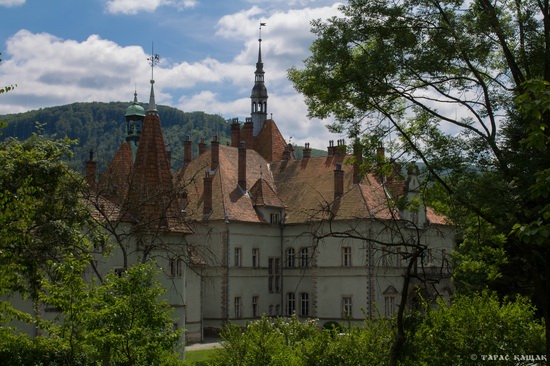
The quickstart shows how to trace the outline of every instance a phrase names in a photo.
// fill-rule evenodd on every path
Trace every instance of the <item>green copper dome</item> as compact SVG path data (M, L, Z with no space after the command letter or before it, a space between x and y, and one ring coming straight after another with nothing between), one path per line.
M132 104L128 107L126 112L125 117L134 116L139 116L144 117L145 115L145 111L143 107L138 104L137 97L137 93L134 93L134 100Z

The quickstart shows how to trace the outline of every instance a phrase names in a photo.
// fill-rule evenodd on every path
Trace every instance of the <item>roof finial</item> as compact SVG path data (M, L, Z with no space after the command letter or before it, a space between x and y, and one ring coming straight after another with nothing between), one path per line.
M259 40L258 38L259 43L259 47L258 62L260 63L262 62L261 53L261 44L262 40L261 33L262 26L266 26L266 23L262 22L260 22L259 31Z
M159 55L154 53L154 45L152 42L152 48L151 57L147 59L150 63L151 67L151 90L149 104L148 108L148 112L156 113L157 112L153 86L154 82L154 66L160 62L160 57Z

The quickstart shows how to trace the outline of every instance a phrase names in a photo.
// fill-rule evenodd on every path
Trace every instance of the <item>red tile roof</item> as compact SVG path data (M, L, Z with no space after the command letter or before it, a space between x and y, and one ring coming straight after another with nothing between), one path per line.
M370 174L364 177L359 184L353 184L353 165L346 163L352 157L342 155L276 162L269 164L255 151L247 149L247 187L251 187L249 192L242 191L238 184L238 149L233 147L220 146L219 155L219 168L213 172L212 214L203 218L204 187L203 182L205 170L210 170L210 150L203 154L191 162L179 175L177 185L186 189L188 196L187 218L198 220L206 218L210 220L232 220L250 222L264 222L256 207L261 206L286 208L286 223L297 223L325 219L333 214L339 219L354 219L361 218L384 219L400 218L400 213L391 202L392 190L403 186L403 181L382 185L381 180ZM344 193L338 198L334 198L334 172L336 163L342 164ZM433 225L445 223L444 217L435 214L432 209L427 209L428 218Z
M287 144L286 143L276 124L272 119L267 119L262 128L255 139L254 145L254 149L268 162L278 161L282 160L285 149Z
M284 202L279 198L274 190L265 179L259 178L249 191L254 206L264 206L273 207L284 208L285 206Z
M128 142L124 142L120 147L111 161L106 170L100 177L97 190L99 194L103 195L113 201L120 204L124 201L128 193L129 179L133 165L131 148Z
M213 179L212 200L212 213L209 219L214 220L228 219L236 221L257 222L263 222L261 218L254 208L254 202L248 192L244 192L238 185L238 148L219 145L219 167L212 174ZM178 174L177 181L178 188L186 190L189 203L186 209L188 219L201 220L203 216L204 172L210 170L211 151L207 150L193 161ZM247 187L252 187L259 178L263 178L269 185L273 186L273 179L266 162L255 150L247 149Z

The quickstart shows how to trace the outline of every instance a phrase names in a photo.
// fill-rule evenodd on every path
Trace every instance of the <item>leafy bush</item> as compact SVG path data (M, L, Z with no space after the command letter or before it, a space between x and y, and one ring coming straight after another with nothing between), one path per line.
M481 294L455 297L451 305L443 301L439 301L437 309L428 308L422 323L411 337L410 341L414 349L409 355L409 363L417 365L452 364L458 365L471 363L472 358L482 360L482 355L508 355L510 359L508 364L514 365L518 362L512 359L516 355L545 355L545 334L544 325L536 321L534 308L525 298L519 298L514 301L505 300L501 303L495 294L485 292Z

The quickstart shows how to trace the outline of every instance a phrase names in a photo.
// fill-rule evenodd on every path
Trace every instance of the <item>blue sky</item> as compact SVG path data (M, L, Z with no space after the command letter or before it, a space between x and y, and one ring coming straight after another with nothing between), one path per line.
M302 96L296 93L286 77L286 70L292 66L300 66L309 53L309 47L314 38L310 31L310 20L320 18L324 19L338 14L338 2L327 0L57 0L0 0L0 38L1 42L0 85L17 84L17 89L1 97L0 114L14 113L56 105L87 101L132 101L135 87L140 101L148 101L150 70L147 60L153 43L155 52L162 60L154 70L156 102L188 111L200 110L229 118L238 117L242 120L250 114L250 92L253 85L258 48L258 30L260 21L267 24L262 30L262 53L269 97L268 109L286 139L299 144L310 142L312 147L324 149L330 140L342 137L329 134L324 127L327 121L309 120Z

